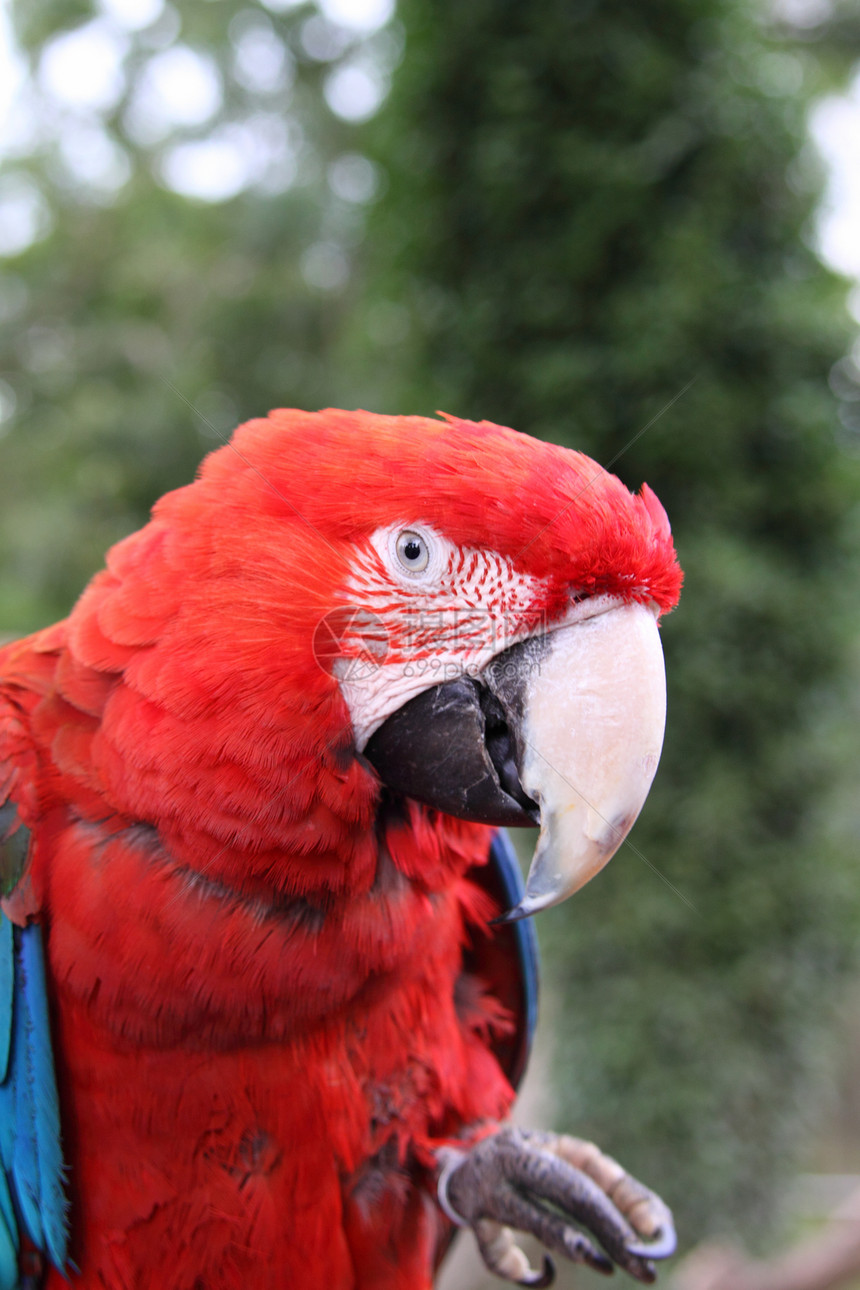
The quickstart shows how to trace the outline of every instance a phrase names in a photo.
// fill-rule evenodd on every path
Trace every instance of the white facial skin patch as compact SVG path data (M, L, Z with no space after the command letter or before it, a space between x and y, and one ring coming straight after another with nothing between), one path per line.
M538 608L545 594L541 580L515 571L512 560L491 550L459 547L431 526L420 522L406 522L377 530L355 564L344 592L344 604L361 606L352 625L352 639L341 640L343 655L333 667L351 715L357 748L361 748L389 715L423 690L468 673L477 675L494 656L541 629Z

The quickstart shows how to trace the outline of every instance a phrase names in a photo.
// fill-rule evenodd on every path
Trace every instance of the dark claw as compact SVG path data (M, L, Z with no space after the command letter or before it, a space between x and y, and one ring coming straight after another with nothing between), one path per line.
M668 1219L665 1227L661 1228L652 1240L638 1244L628 1243L627 1248L631 1255L648 1260L662 1260L672 1257L677 1248L677 1237L671 1219Z
M555 1280L556 1272L555 1264L549 1255L544 1255L544 1262L542 1272L535 1272L529 1276L521 1280L518 1284L528 1287L543 1290L543 1288L551 1286Z
M593 1247L587 1249L580 1247L583 1262L593 1270L603 1275L611 1275L614 1271L614 1265L611 1259L600 1251Z

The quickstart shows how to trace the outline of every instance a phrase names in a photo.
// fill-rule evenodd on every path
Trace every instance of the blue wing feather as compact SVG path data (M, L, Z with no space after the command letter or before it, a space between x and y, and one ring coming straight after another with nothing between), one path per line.
M18 1240L17 1229L12 1202L4 1170L0 1167L0 1286L5 1290L13 1290L17 1283L18 1269Z
M11 1174L16 1126L14 1106L14 1089L9 1068L12 1039L14 1001L13 986L15 967L15 956L12 925L0 911L0 972L5 987L0 998L0 1036L4 1057L3 1079L0 1083L0 1290L14 1290L17 1280L18 1227L10 1193L9 1178Z
M36 1118L32 1048L34 1037L27 996L27 985L22 962L20 936L16 934L16 993L14 1013L12 1078L14 1091L15 1134L12 1161L12 1181L23 1224L30 1237L40 1249L44 1244L39 1209L39 1179Z
M53 1059L41 930L37 925L31 925L20 932L25 997L27 1002L30 1042L28 1050L32 1086L33 1125L38 1186L38 1211L44 1248L57 1267L65 1265L67 1244L67 1205L63 1184L64 1175L60 1131L59 1102Z
M528 918L507 925L513 934L513 947L518 962L522 995L522 1038L517 1062L512 1072L512 1084L517 1085L526 1067L533 1042L538 1016L539 970L539 955L537 937L533 921ZM510 909L519 903L524 894L524 885L517 856L506 831L499 828L491 844L490 863L498 883L503 909Z
M12 926L8 919L0 912L0 1085L6 1080L11 1043L14 970L14 954Z
M58 1098L52 1055L41 929L33 923L24 928L10 926L0 929L0 950L12 963L13 985L11 1003L0 1016L0 1027L11 1032L10 1055L5 1079L0 1085L0 1290L13 1290L17 1283L17 1250L21 1228L60 1270L67 1262L67 1204L64 1193ZM9 924L1 913L0 923Z

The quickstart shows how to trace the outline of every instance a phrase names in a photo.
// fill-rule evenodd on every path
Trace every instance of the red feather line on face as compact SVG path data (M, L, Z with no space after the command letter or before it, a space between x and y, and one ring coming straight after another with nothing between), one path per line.
M451 547L443 570L430 587L399 585L383 564L374 548L361 550L343 594L346 601L367 607L385 627L386 662L419 662L444 656L450 648L450 658L467 668L487 654L488 649L494 654L537 628L543 608L543 585L537 578L517 573L511 560L494 552ZM398 526L408 530L411 523L407 520Z

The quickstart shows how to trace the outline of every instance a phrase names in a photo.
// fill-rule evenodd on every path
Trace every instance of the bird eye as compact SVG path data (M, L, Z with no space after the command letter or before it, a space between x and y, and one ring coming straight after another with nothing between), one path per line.
M397 557L403 568L412 573L424 571L428 566L430 555L426 539L414 531L406 530L399 534L396 544L396 551Z

